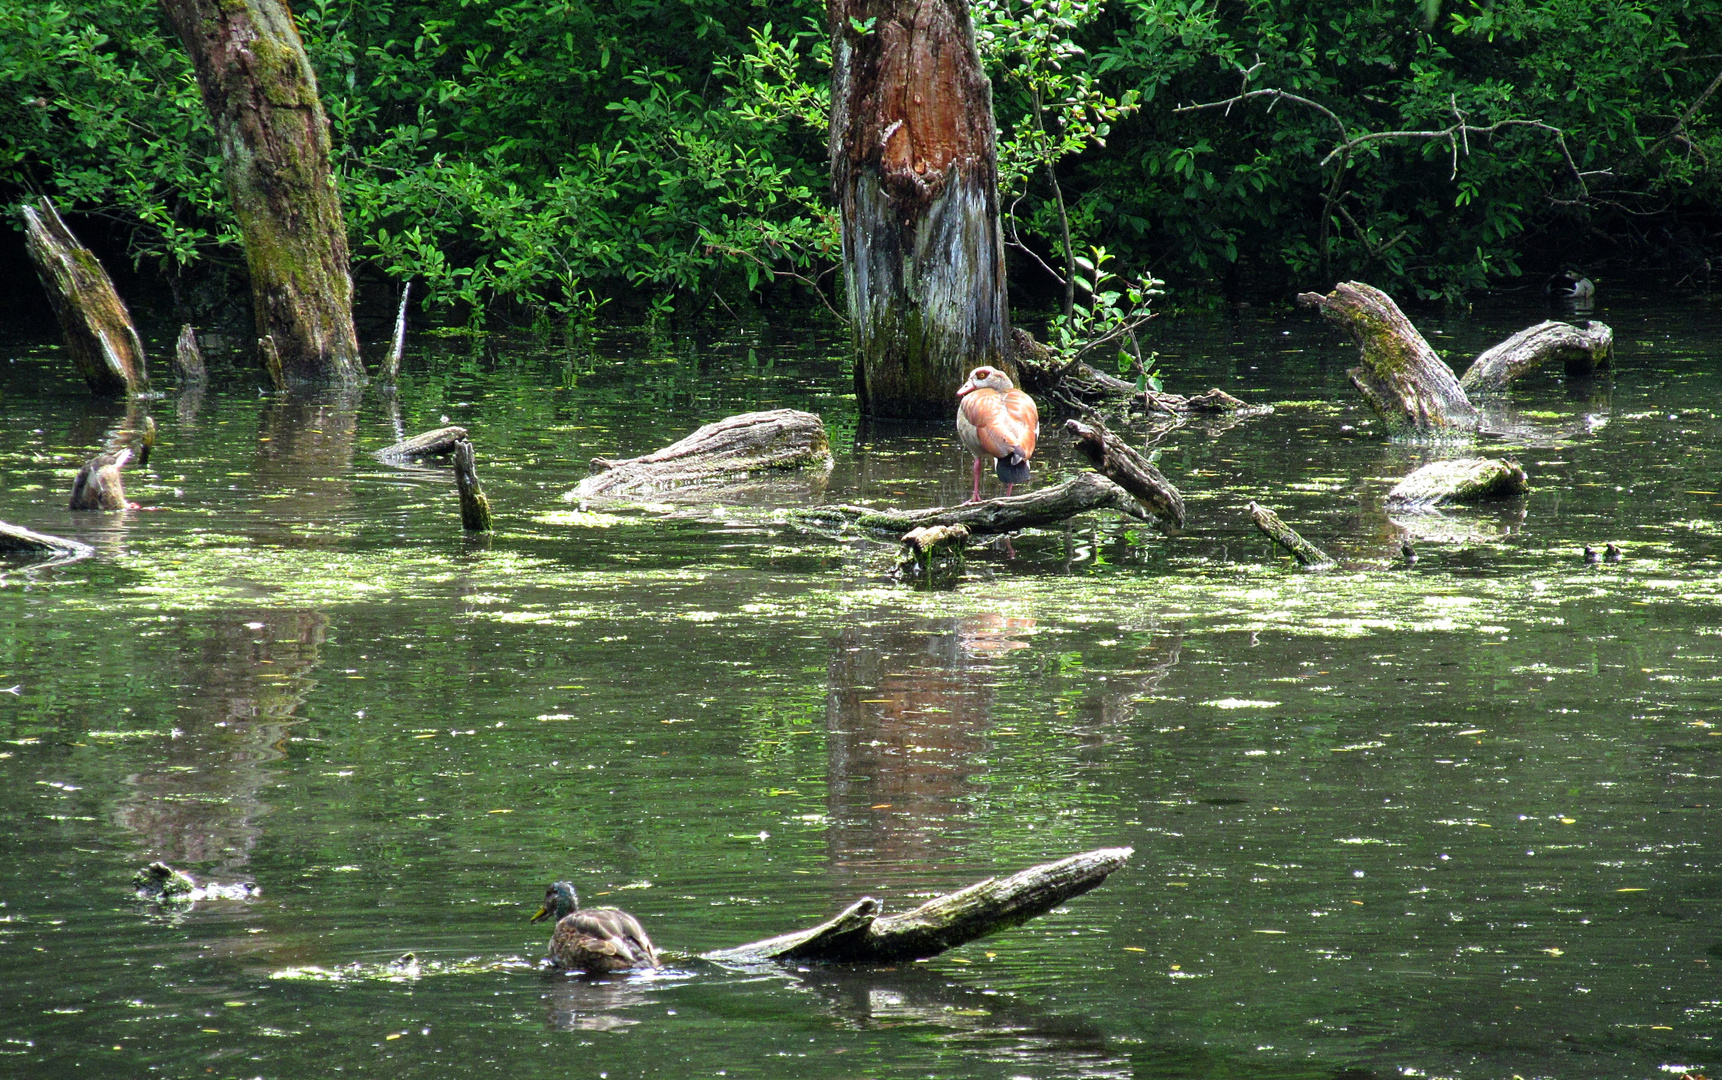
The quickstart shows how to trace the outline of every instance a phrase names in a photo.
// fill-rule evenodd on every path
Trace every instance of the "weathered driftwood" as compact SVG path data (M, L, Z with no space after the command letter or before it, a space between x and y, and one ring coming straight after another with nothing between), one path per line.
M1346 330L1360 349L1362 363L1348 371L1349 378L1395 435L1462 435L1476 432L1479 415L1455 376L1387 294L1359 281L1338 284L1330 294L1304 293L1298 296L1299 303L1318 308L1329 321Z
M1460 385L1469 394L1496 392L1503 390L1515 379L1551 360L1562 360L1569 376L1585 376L1610 363L1614 333L1606 324L1590 321L1574 324L1549 320L1523 330L1478 356L1460 377Z
M792 518L812 524L847 525L881 533L901 534L918 526L963 525L974 535L997 535L1061 522L1076 515L1108 507L1136 520L1147 520L1147 515L1131 495L1099 473L1088 472L1059 484L1023 494L955 506L906 511L894 511L844 505L822 506L793 511Z
M899 538L903 547L896 570L896 578L923 589L946 588L954 585L961 577L964 566L964 549L970 533L966 526L958 524L916 527Z
M257 353L260 365L271 380L271 386L278 391L287 391L289 387L277 346L273 335L266 334L259 337L257 341Z
M130 314L96 256L78 242L59 216L51 201L43 196L35 206L25 205L21 210L25 222L26 245L60 325L68 353L92 392L134 394L149 388L145 354Z
M383 363L379 376L382 382L392 384L397 380L400 365L403 359L407 329L408 309L411 290L411 281L407 281L403 286L390 348Z
M207 368L197 341L196 332L190 323L182 325L176 344L173 365L176 378L183 387L196 383L204 383L207 379Z
M68 506L72 510L90 510L117 511L130 508L125 493L120 470L134 458L134 451L127 447L116 450L106 450L92 458L83 465L74 480Z
M94 549L79 542L41 533L22 527L0 522L0 555L42 555L67 559L88 557L94 553Z
M469 532L489 532L493 528L490 506L477 477L473 447L469 440L462 438L453 448L452 461L460 503L463 529Z
M1511 497L1524 494L1528 486L1527 475L1515 461L1484 458L1461 458L1434 462L1419 468L1399 482L1388 494L1388 506L1396 508L1428 507L1451 502L1467 502Z
M812 928L702 955L707 959L730 962L811 961L842 963L887 963L929 957L975 939L1018 925L1100 885L1130 859L1132 847L1098 849L1027 869L1005 878L989 878L954 893L942 895L900 915L881 916L881 903L870 897L862 898L832 919Z
M459 443L468 439L468 430L460 426L445 426L401 441L376 451L375 456L381 460L393 462L445 456L453 453Z
M786 470L829 469L833 463L824 422L815 414L786 409L734 415L704 426L685 438L646 456L620 460L593 458L592 467L597 471L565 496L569 501L597 496L612 497L689 485L732 482L749 476Z
M1107 404L1122 406L1131 412L1177 416L1202 415L1226 415L1250 417L1272 413L1272 406L1254 406L1216 387L1191 398L1168 392L1138 389L1134 383L1122 380L1080 361L1073 364L1062 361L1020 327L1012 330L1012 354L1019 370L1021 387L1032 395L1039 395L1084 412L1087 406Z
M1152 463L1095 419L1086 422L1072 419L1066 421L1065 427L1078 441L1078 446L1094 468L1131 494L1157 517L1176 528L1182 528L1185 523L1185 507L1181 494Z
M1252 501L1248 504L1247 509L1257 529L1270 539L1293 555L1301 565L1314 569L1324 569L1336 565L1334 560L1287 525L1272 511Z

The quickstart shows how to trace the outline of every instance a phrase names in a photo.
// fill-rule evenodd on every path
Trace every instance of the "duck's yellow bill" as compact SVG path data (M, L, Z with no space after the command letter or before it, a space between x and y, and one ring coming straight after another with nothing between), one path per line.
M541 906L538 910L528 921L534 923L545 918L548 914L548 910L547 906Z

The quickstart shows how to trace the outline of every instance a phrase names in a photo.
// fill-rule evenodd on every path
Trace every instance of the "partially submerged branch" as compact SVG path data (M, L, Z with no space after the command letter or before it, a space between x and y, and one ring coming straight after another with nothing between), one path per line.
M570 501L598 496L613 497L697 484L727 483L761 474L799 470L831 470L832 460L827 433L819 415L788 409L734 415L704 426L685 438L645 456L620 460L593 458L594 473L564 497Z
M453 447L452 462L460 504L463 529L469 532L488 532L492 530L492 517L489 502L482 489L476 473L475 456L471 442L463 437Z
M792 518L808 524L846 525L877 532L900 534L917 527L962 525L973 535L997 535L1061 522L1071 517L1102 508L1111 509L1137 520L1147 520L1147 515L1129 493L1099 473L1087 472L1063 483L1022 494L956 506L907 511L892 511L845 505L822 506L793 511Z
M1063 363L1053 353L1024 330L1012 329L1012 357L1020 373L1022 389L1034 396L1045 397L1077 412L1091 412L1093 406L1112 405L1123 407L1132 413L1178 415L1210 414L1215 415L1254 416L1272 413L1272 406L1253 406L1217 388L1192 397L1145 389L1100 370L1077 358Z
M886 963L930 957L974 939L1019 925L1101 884L1132 857L1132 847L1097 849L1050 863L1037 865L1005 878L989 878L957 892L939 896L902 915L880 917L881 903L870 897L862 898L832 919L813 928L703 954L706 959L729 962L806 961L845 963Z
M0 522L0 555L46 556L58 561L69 561L88 557L94 554L94 549L79 542Z
M396 462L411 461L429 457L440 457L452 454L459 443L468 439L468 430L460 426L447 426L426 432L376 451L375 456L384 462Z
M1326 569L1336 565L1334 560L1287 525L1272 511L1252 501L1247 505L1247 511L1259 531L1295 557L1301 565L1314 569Z
M1399 482L1388 494L1389 507L1410 509L1427 508L1450 502L1469 502L1513 497L1524 494L1528 487L1527 475L1515 461L1487 458L1460 458L1434 462L1419 468Z
M1078 441L1079 448L1094 468L1132 495L1154 515L1175 528L1182 528L1185 523L1185 507L1181 494L1151 462L1096 420L1085 422L1073 419L1066 421L1065 427Z
M966 526L958 524L916 527L905 534L898 541L903 545L895 575L900 580L922 589L947 588L955 585L962 575L964 564L964 547L971 534Z
M1521 331L1478 356L1460 379L1460 386L1469 394L1504 391L1510 382L1552 360L1561 360L1570 376L1585 376L1610 363L1614 337L1612 329L1604 323L1588 321L1576 325L1549 320Z

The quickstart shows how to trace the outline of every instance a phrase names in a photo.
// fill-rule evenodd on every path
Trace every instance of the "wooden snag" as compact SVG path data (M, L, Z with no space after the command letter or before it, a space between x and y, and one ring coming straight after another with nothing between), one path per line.
M432 457L442 457L454 453L459 443L468 440L468 430L460 426L446 426L417 435L376 451L374 456L386 462L400 462Z
M1461 387L1469 394L1503 392L1512 381L1552 360L1561 360L1569 377L1585 377L1610 364L1614 337L1612 329L1604 323L1589 321L1573 324L1549 320L1523 330L1479 355L1466 370L1460 381Z
M814 468L828 470L832 467L829 439L822 419L814 414L787 409L733 415L702 427L685 438L645 456L619 460L594 458L591 463L596 472L564 497L570 501L597 496L612 497L690 485L730 482L763 473Z
M408 322L408 309L412 285L411 281L407 281L403 286L390 348L386 356L378 379L387 384L392 384L397 381L399 370L404 354Z
M966 526L957 524L916 527L905 534L899 540L903 547L896 570L896 578L920 589L952 589L962 577L965 561L965 546L970 534Z
M1304 293L1297 297L1300 304L1317 308L1327 320L1345 330L1359 347L1362 364L1347 371L1353 384L1396 436L1472 435L1480 424L1479 414L1455 376L1387 294L1362 282L1340 282L1330 294Z
M1089 412L1089 406L1113 405L1123 407L1134 413L1176 415L1227 415L1243 418L1272 414L1272 406L1252 405L1216 387L1189 397L1173 393L1138 389L1135 384L1118 378L1079 360L1073 364L1061 361L1024 329L1012 328L1012 354L1020 374L1020 383L1025 392L1041 395L1081 412Z
M204 358L199 347L194 327L189 324L183 324L178 336L174 355L173 366L176 378L182 386L207 382L207 369Z
M21 208L26 234L26 246L61 327L66 349L92 392L136 394L148 389L147 365L143 347L127 308L95 254L78 242L47 197Z
M33 531L23 527L0 522L0 555L46 556L64 560L85 558L94 554L94 549L79 542Z
M939 896L902 915L882 916L880 902L868 896L857 901L834 918L809 929L703 954L704 959L735 963L786 961L848 963L888 963L926 958L981 937L1021 924L1097 887L1131 858L1132 847L1097 849L1050 863L1037 865L1004 878L989 878L959 891Z
M1107 429L1096 417L1085 422L1073 419L1066 421L1065 427L1077 440L1078 447L1094 468L1128 492L1159 519L1175 528L1183 528L1186 520L1185 506L1180 492L1148 459Z
M1149 519L1135 498L1115 483L1097 472L1085 472L1063 483L1012 496L955 506L906 511L893 511L845 505L820 506L790 512L791 520L814 526L851 526L871 531L899 535L916 527L963 525L973 535L996 535L1058 523L1076 515L1100 509L1111 509L1139 521Z
M460 503L463 529L469 532L492 532L492 518L489 502L483 491L477 476L473 446L468 439L463 438L454 444L452 461Z
M1293 555L1301 565L1313 569L1327 569L1337 565L1334 560L1287 525L1272 511L1252 501L1247 505L1247 510L1255 526L1261 533Z
M1507 498L1522 495L1528 490L1528 477L1516 461L1473 457L1437 461L1419 468L1399 482L1388 494L1388 505L1397 508L1431 507L1442 504Z

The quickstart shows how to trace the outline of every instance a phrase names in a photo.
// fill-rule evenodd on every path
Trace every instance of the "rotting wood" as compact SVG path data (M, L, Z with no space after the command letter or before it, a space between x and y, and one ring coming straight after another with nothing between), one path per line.
M1398 483L1388 494L1388 505L1393 508L1431 507L1449 502L1469 502L1508 498L1524 494L1528 488L1528 476L1516 461L1473 457L1432 462L1416 470Z
M183 386L207 382L207 369L204 358L199 347L194 327L188 323L183 324L176 342L173 364L176 379Z
M1060 484L1022 494L956 506L904 511L895 511L843 505L822 506L790 511L789 519L810 525L849 526L871 531L899 535L918 526L963 525L974 535L995 535L1058 523L1080 514L1100 509L1111 509L1139 521L1149 517L1134 498L1117 484L1096 472L1086 472Z
M134 457L133 449L128 447L117 450L107 450L93 457L81 467L73 482L68 508L75 511L86 510L119 511L131 508L126 498L121 471Z
M1081 412L1090 412L1092 406L1106 405L1121 406L1133 413L1179 416L1200 415L1227 415L1249 417L1270 414L1273 407L1252 405L1216 387L1192 397L1142 388L1081 362L1063 363L1029 333L1015 327L1012 332L1012 355L1020 374L1020 386L1027 392Z
M470 433L462 426L446 426L417 435L376 451L374 456L386 462L410 461L423 458L445 456L453 453L459 443L468 439Z
M454 444L452 460L461 509L463 529L469 532L488 532L492 530L492 520L489 502L483 491L477 476L473 446L469 440L463 438Z
M94 392L135 394L148 389L147 364L142 344L127 308L95 255L77 240L45 196L34 205L22 206L27 248L60 325L66 348L89 388Z
M412 285L410 280L403 285L390 349L385 358L379 377L384 383L391 384L397 381L400 365L403 359L408 323L408 309Z
M971 534L966 526L957 524L917 527L904 534L899 541L903 546L896 569L896 578L922 589L952 588L961 577L964 567L964 548Z
M595 497L615 497L693 485L727 483L759 474L797 470L828 470L833 466L828 435L820 416L795 410L781 409L733 415L702 427L681 440L648 455L620 460L593 458L592 465L596 472L563 497L571 501Z
M23 527L0 522L0 555L29 555L48 556L66 560L84 558L94 555L94 549L80 542L38 532Z
M1595 320L1573 324L1549 320L1523 330L1478 356L1460 378L1460 385L1469 394L1504 391L1512 381L1552 360L1563 361L1567 376L1582 377L1610 364L1614 336L1612 328Z
M1273 511L1251 501L1246 508L1257 530L1293 555L1301 565L1313 569L1327 569L1336 565L1334 560L1287 525Z
M331 161L331 136L314 73L286 0L160 0L190 59L222 153L224 183L245 248L257 336L272 341L276 386L292 390L322 385L357 386L363 378L352 314L352 288L347 236ZM268 367L270 354L259 349L259 360Z
M777 961L848 963L886 963L930 957L967 942L1021 924L1099 886L1130 859L1132 847L1097 849L1053 862L1037 865L1004 878L989 878L954 893L944 894L900 915L882 916L880 902L865 896L832 919L808 929L703 954L704 959L734 963Z
M1180 492L1148 459L1111 432L1097 419L1083 421L1072 419L1066 421L1065 428L1077 439L1079 448L1095 469L1126 490L1159 519L1175 528L1183 528L1186 519L1185 506Z
M277 391L286 392L289 388L273 335L265 334L257 339L257 353L261 367L270 378L272 387Z
M1470 435L1478 429L1479 414L1452 372L1386 293L1361 282L1342 282L1330 294L1304 293L1297 296L1300 304L1317 308L1326 319L1345 330L1359 347L1362 363L1347 372L1352 382L1395 435Z

